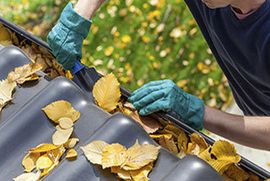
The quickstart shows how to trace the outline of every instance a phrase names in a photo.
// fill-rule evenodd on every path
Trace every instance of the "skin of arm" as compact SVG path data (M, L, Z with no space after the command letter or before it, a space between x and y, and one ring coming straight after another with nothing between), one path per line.
M91 19L93 15L94 15L97 10L102 4L105 0L79 0L75 6L74 5L74 10L80 15L86 19Z
M244 145L256 148L270 151L270 117L256 117L240 116L226 113L206 106L205 108L204 123L204 127L208 130L224 137L231 140Z

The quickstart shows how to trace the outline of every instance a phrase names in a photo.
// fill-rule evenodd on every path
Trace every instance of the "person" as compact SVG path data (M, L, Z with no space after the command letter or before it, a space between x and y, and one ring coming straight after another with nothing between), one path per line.
M244 116L229 114L204 105L204 102L197 97L189 94L180 89L173 81L169 80L154 81L149 83L134 91L129 100L139 112L142 115L148 115L157 111L166 111L171 112L179 116L184 123L198 130L205 128L208 130L238 143L259 149L270 150L270 104L270 33L270 0L187 0L185 1L197 22L208 44L227 78L235 99L238 105L244 113ZM63 11L59 21L48 35L48 42L54 54L65 69L71 69L75 64L75 60L81 60L81 55L82 41L87 37L91 23L91 18L105 0L79 0L75 7L70 2Z

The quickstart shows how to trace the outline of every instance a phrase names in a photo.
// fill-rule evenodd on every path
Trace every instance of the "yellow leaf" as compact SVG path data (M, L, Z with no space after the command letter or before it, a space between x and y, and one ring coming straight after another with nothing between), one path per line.
M53 165L53 161L49 158L47 154L45 154L38 158L37 162L36 160L36 165L37 169L45 169L51 167Z
M72 119L65 117L61 118L59 120L59 126L63 129L68 129L73 127L73 123Z
M122 168L126 170L136 170L141 168L156 160L158 155L159 151L160 148L153 145L147 144L141 145L136 142L133 146L128 149L126 155L127 153L127 159Z
M30 152L31 153L41 153L46 152L57 149L59 147L53 144L41 144L36 147L31 149Z
M66 150L62 145L56 149L48 151L47 154L48 156L54 163L55 164L57 165L62 155L65 153Z
M0 112L4 106L10 101L12 100L12 93L16 86L16 83L14 82L10 82L7 80L4 80L0 81Z
M198 144L190 142L191 143L188 143L187 153L186 151L187 154L195 155L199 155L200 151L200 148Z
M57 131L53 134L52 138L52 141L54 145L61 145L67 142L71 135L73 131L73 127L70 128L65 130L60 128L61 129L55 130Z
M148 175L151 171L153 167L153 163L149 163L149 164L137 170L130 171L130 174L133 180L136 181L148 181L149 179L148 180Z
M31 76L34 74L38 71L42 69L42 66L40 64L32 63L31 64L27 64L20 67L15 68L14 71L10 72L7 79L11 82L17 82L18 84L22 84L27 81L31 81L32 79L36 80L37 78L37 76Z
M79 143L79 139L77 138L71 138L64 144L65 148L69 148L70 150L70 148L74 148L77 143L78 141Z
M38 181L41 175L39 174L41 174L39 170L38 172L34 173L30 172L31 173L24 173L15 178L12 179L15 181Z
M0 36L0 44L2 44L2 42L11 42L11 35L8 29L6 28L1 24L0 25L0 33L1 31Z
M22 165L24 166L25 170L25 172L30 172L34 169L36 168L36 162L40 155L39 153L29 153L23 158Z
M158 139L164 137L167 139L172 139L172 134L150 134L149 136L153 139Z
M75 149L70 149L67 153L66 158L69 159L76 159L78 154L77 153Z
M190 138L191 142L198 145L200 149L200 153L201 152L207 149L208 147L208 145L204 139L197 133L194 133L190 135Z
M126 148L123 146L117 143L115 144L113 144L105 146L102 152L102 160L101 158L102 163L102 167L103 169L111 167L120 166L126 161L127 157Z
M72 119L73 123L74 122L79 119L80 115L80 112L79 112L72 107L72 106L69 102L62 100L51 103L44 108L42 109L48 117L51 120L55 123L57 124L59 123L59 119L65 117Z
M94 86L93 91L93 95L98 105L105 110L109 112L113 111L116 107L120 99L121 95L120 89L120 85L114 74L111 73L107 75L106 76L99 79Z
M242 169L234 164L232 164L224 173L227 177L233 180L238 181L243 181L248 179L249 178L249 174L248 174Z
M182 130L181 129L177 138L177 141L179 150L183 150L186 154L187 151L188 145L188 138L184 131Z
M111 172L117 174L119 178L123 179L124 180L131 180L132 179L130 173L130 172L120 168L121 167L111 167Z
M172 140L174 139L169 139L165 137L161 137L160 139L159 137L159 143L160 145L168 150L173 153L176 154L178 153L178 149L174 141Z
M94 141L89 144L83 147L80 148L83 150L84 154L89 161L94 164L98 164L101 165L102 163L102 154L103 150L108 144L106 142L102 141Z

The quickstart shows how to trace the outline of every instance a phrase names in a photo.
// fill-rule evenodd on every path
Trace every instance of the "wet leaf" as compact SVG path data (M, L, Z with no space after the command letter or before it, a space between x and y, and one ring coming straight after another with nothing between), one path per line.
M117 143L113 144L105 146L102 152L102 156L101 163L103 169L111 167L120 166L126 161L127 157L126 148L123 146Z
M78 155L76 150L75 149L72 149L68 150L66 157L68 159L72 160L77 158L77 154Z
M41 174L39 171L35 173L29 172L31 173L24 173L15 178L12 179L15 181L38 181L40 177L40 173Z
M74 122L79 119L80 115L80 112L79 112L73 108L71 104L69 102L62 100L51 103L44 108L42 109L48 117L51 120L55 123L59 124L59 119L65 117L72 119L73 123Z
M16 86L16 83L14 82L10 82L7 80L4 80L0 81L0 112L4 106L10 101L12 100L12 93Z
M126 155L127 153L127 159L125 163L122 167L123 169L128 170L137 170L147 165L152 162L154 162L157 158L159 151L160 148L153 145L147 144L141 145L136 142L133 146L128 149Z
M99 79L95 84L93 90L93 95L98 105L105 110L109 112L110 112L117 108L116 107L120 99L121 95L120 89L120 85L114 74L111 73Z
M59 120L59 126L63 129L68 129L73 127L73 123L72 119L65 117L61 118Z
M53 161L51 160L47 154L43 154L45 155L40 156L36 162L36 165L37 169L45 169L51 167L53 165Z
M102 154L103 150L108 144L106 142L102 141L94 141L89 144L80 148L83 150L84 154L89 161L94 164L100 164L101 166L102 162Z
M73 131L73 127L70 128L65 130L60 128L61 129L55 130L57 131L53 134L52 138L52 141L54 145L61 145L67 142L71 135Z
M11 82L17 82L18 84L22 84L27 81L30 81L35 80L39 77L35 75L34 77L33 73L34 74L42 69L42 66L40 64L32 63L31 64L27 64L20 67L15 68L14 71L10 72L7 79Z

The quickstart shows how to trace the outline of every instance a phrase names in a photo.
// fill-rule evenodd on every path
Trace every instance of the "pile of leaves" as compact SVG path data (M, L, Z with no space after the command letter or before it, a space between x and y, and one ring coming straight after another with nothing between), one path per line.
M52 136L52 143L45 143L41 144L34 148L31 148L23 159L22 164L24 168L26 173L24 173L14 179L15 181L19 181L25 179L38 180L49 173L58 165L61 158L64 153L66 153L66 158L70 160L75 160L77 157L77 153L74 147L79 141L79 139L74 137L70 138L72 136L74 123L78 120L80 116L80 112L74 109L70 103L64 100L60 100L52 103L48 105L42 109L50 120L54 123L56 127L56 131Z
M25 39L19 35L0 24L0 45L7 46L13 45L18 47L21 48L31 61L41 65L42 69L41 70L47 74L50 78L54 78L60 76L65 76L71 80L72 76L70 72L63 69L61 65L57 63L57 62L50 52L47 49L40 46L32 42L30 42Z
M101 165L103 169L110 168L112 173L116 173L120 179L127 180L140 181L144 180L145 181L149 180L148 175L151 171L153 167L154 161L157 159L159 151L159 147L149 144L140 145L137 140L133 146L128 149L122 145L117 143L109 144L103 141L94 141L89 144L81 148L83 151L86 157L91 163Z
M152 118L140 117L137 111L128 103L120 100L121 98L120 85L115 77L112 73L103 77L97 81L93 88L93 95L98 106L111 113L118 111L130 116L144 128L146 132L148 132L150 137L156 141L160 145L180 158L182 158L187 155L195 155L206 161L210 165L219 173L227 179L236 180L259 180L259 178L251 173L245 171L237 165L240 162L241 158L237 153L234 145L226 141L217 141L212 146L208 145L204 138L197 133L195 133L188 135L180 128L171 123L164 121L156 120Z
M34 63L30 63L32 64L27 64L20 67L15 68L14 71L10 72L8 75L7 79L3 80L0 81L0 112L13 98L13 93L15 89L18 84L21 85L25 83L25 82L37 80L39 79L39 76L35 73L43 68L42 67L40 64Z

